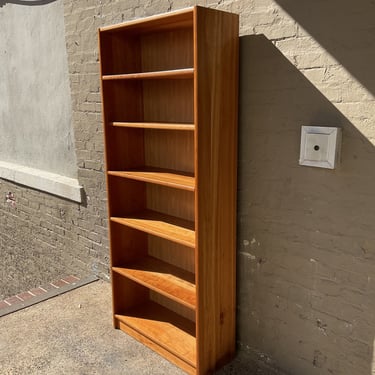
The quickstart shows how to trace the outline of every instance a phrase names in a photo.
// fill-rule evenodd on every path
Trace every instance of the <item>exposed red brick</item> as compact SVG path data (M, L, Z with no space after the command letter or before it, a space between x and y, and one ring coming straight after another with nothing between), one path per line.
M0 310L6 308L10 306L4 301L0 301Z
M56 288L58 288L51 283L47 283L49 284L45 284L39 287L40 288L44 290L44 291L48 291L56 289Z
M70 276L67 276L61 279L64 281L70 284L72 284L78 281L80 279L78 278L77 277L73 275L68 275Z
M31 298L33 298L33 294L32 294L29 292L23 292L25 293L21 293L16 296L24 301L27 300Z
M29 292L33 294L35 296L36 296L46 293L46 290L41 287L39 287L37 288L31 289Z
M57 288L58 288L68 285L69 283L61 279L59 280L57 280L51 283L51 284Z
M10 297L4 300L6 302L11 305L14 305L22 302L21 299L20 300L17 296L14 296Z

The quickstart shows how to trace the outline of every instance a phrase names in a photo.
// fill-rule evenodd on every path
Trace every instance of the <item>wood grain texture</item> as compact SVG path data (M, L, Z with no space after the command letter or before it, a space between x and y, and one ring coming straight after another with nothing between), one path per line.
M178 302L191 309L195 309L196 305L195 279L194 274L164 262L152 257L147 256L141 258L134 262L125 264L123 267L113 267L113 271L131 279L161 294Z
M189 365L194 368L196 363L195 324L192 322L153 302L150 301L136 307L126 310L121 314L116 314L115 319L141 334L155 344L167 351L171 355L175 356Z
M190 68L192 71L194 58L193 53L193 27L176 29L165 32L159 32L146 34L141 36L141 45L142 57L141 64L143 72L161 71L164 70Z
M196 368L191 364L192 360L186 361L180 358L185 356L172 354L168 346L167 345L158 343L148 338L141 330L140 332L136 329L134 329L126 323L124 323L121 315L115 316L115 327L120 329L127 334L131 336L148 347L179 367L187 373L192 375L196 374ZM194 356L190 355L189 357L191 358ZM160 328L163 329L163 327Z
M144 138L144 130L140 129L113 127L109 126L105 133L106 133L106 166L108 170L124 170L139 167L144 165L145 161Z
M143 86L143 106L144 122L155 122L192 123L194 118L193 97L193 79L163 79L159 80L145 80L142 82Z
M200 375L213 371L235 354L235 302L236 212L237 116L238 58L238 16L205 8L197 7L194 14L195 18L195 121L197 129L196 140L197 153L196 160L196 226L197 230L196 269L198 300L197 331L198 361L197 370Z
M111 259L111 263L112 267L120 267L126 264L137 261L141 257L147 256L148 252L148 234L144 232L113 222L110 222Z
M195 155L194 132L170 131L156 130L146 129L144 137L145 151L144 155L146 165L156 167L182 171L194 174L195 167L194 165Z
M147 337L160 345L165 346L169 350L192 365L195 366L195 324L154 303L149 302L125 311L123 315L116 315L116 318L143 334Z
M101 72L101 76L119 74L138 72L141 71L141 42L140 37L136 35L126 38L119 34L104 33L100 32L100 52Z
M193 78L194 72L193 67L188 69L183 69L167 70L151 72L135 73L121 74L109 75L105 75L101 78L105 81L108 80L116 80L149 79L184 79Z
M108 176L108 193L110 197L109 200L109 211L112 216L128 215L145 209L147 205L147 197L146 184L140 181L124 179L116 176Z
M187 220L193 223L195 217L194 196L194 192L179 189L175 189L153 184L147 184L147 188L146 192L147 198L147 208L154 211L164 214Z
M154 302L183 317L195 323L196 310L191 309L180 303L178 303L172 299L164 296L165 295L150 290L150 300Z
M105 102L105 109L108 115L109 122L137 122L160 123L193 123L193 79L188 78L186 79L168 79L126 80L122 79L108 80L103 80L103 87L104 95L108 98Z
M195 127L196 126L192 123L178 123L146 122L110 122L110 125L116 127L140 128L145 129L150 129L171 130L185 130L194 131Z
M193 40L192 23L193 21L192 12L184 12L177 14L170 14L169 20L163 22L157 17L153 20L149 20L146 22L133 21L121 26L112 26L100 29L100 35L102 48L101 59L102 75L134 74L147 72L191 68L193 65Z
M153 235L161 237L181 244L190 247L195 247L195 238L194 223L186 220L148 210L146 210L130 216L124 217L111 217L111 221L137 229Z
M121 24L113 25L102 27L98 30L102 33L110 32L115 33L130 31L137 34L141 34L147 32L157 32L161 30L174 30L180 28L192 27L193 21L193 8L188 8L165 14L152 16L143 19L139 19L126 22Z
M114 315L115 326L134 336L191 374L203 374L212 373L233 356L235 349L235 281L237 142L238 38L238 15L201 7L194 8L100 29L101 68L110 233Z
M117 273L113 272L111 274L112 278L113 302L113 308L114 314L121 313L138 305L146 304L149 300L149 289L129 279L124 277Z
M114 176L148 182L161 185L190 191L194 191L195 187L195 181L193 175L190 173L183 173L183 172L166 169L151 167L146 167L144 168L140 168L136 170L120 171L108 171L108 174Z
M141 80L108 80L106 81L102 80L102 86L103 94L106 99L103 103L105 112L107 116L107 120L106 125L109 126L111 122L117 121L130 122L143 122L144 120L143 85Z
M162 238L154 236L148 235L148 251L149 255L153 256L166 262L193 273L195 272L195 252L193 248L181 245L174 242L168 241Z

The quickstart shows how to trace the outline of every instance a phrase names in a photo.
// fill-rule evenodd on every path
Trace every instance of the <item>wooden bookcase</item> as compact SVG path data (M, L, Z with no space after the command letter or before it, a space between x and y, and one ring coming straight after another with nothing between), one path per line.
M101 71L106 161L113 297L114 325L147 345L189 373L196 374L210 373L232 358L235 350L235 268L236 222L237 99L238 77L238 15L200 7L188 9L99 29Z

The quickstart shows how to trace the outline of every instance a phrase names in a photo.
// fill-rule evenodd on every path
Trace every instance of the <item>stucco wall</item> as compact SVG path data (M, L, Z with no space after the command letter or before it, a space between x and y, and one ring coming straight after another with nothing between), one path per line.
M42 248L31 242L30 251L48 252L50 248L66 267L97 272L103 277L107 277L108 251L106 220L106 200L103 167L103 149L97 40L97 27L197 4L240 13L240 95L239 118L238 231L238 343L241 351L294 375L332 374L339 375L368 375L372 374L375 330L374 304L375 226L375 150L375 82L373 68L375 64L374 1L366 0L354 5L350 0L337 0L308 2L287 0L154 1L127 0L107 1L65 0L64 5L75 142L79 179L87 195L87 204L79 205L17 187L17 196L24 198L13 207L2 204L0 219L0 244L7 248L23 235L25 242L33 235ZM337 170L328 170L298 166L301 125L338 126L343 129L342 164ZM24 215L34 216L36 211L39 216L31 229ZM2 183L0 188L3 193L14 186Z
M56 1L42 6L31 6L7 3L0 7L0 129L0 161L3 161L39 169L70 177L77 177L77 171L73 133L71 122L71 103L64 30L63 1Z

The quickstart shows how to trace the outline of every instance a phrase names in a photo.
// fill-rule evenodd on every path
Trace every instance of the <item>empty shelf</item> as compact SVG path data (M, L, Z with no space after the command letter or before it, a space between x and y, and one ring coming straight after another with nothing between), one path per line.
M180 69L170 70L151 72L147 72L129 73L125 74L103 75L102 78L104 80L118 80L141 79L186 79L193 78L194 74L194 68L187 68L185 69Z
M156 303L150 301L142 305L140 305L128 310L123 314L115 314L115 318L121 323L129 327L158 345L187 363L191 366L195 367L196 363L196 350L195 327L195 323L163 307Z
M151 289L192 309L195 309L196 305L196 294L194 274L172 265L152 257L144 257L138 261L123 267L112 267L113 271Z
M115 222L161 237L189 247L195 248L195 237L194 222L163 214L150 210L146 210L136 214L125 217L111 217L111 221Z
M109 175L132 179L161 185L190 191L194 191L195 187L195 180L192 174L185 173L166 169L151 168L147 167L139 170L117 171L108 171Z
M140 128L149 129L172 130L194 130L195 127L193 123L172 123L150 122L122 122L117 121L108 123L112 126L119 127Z

